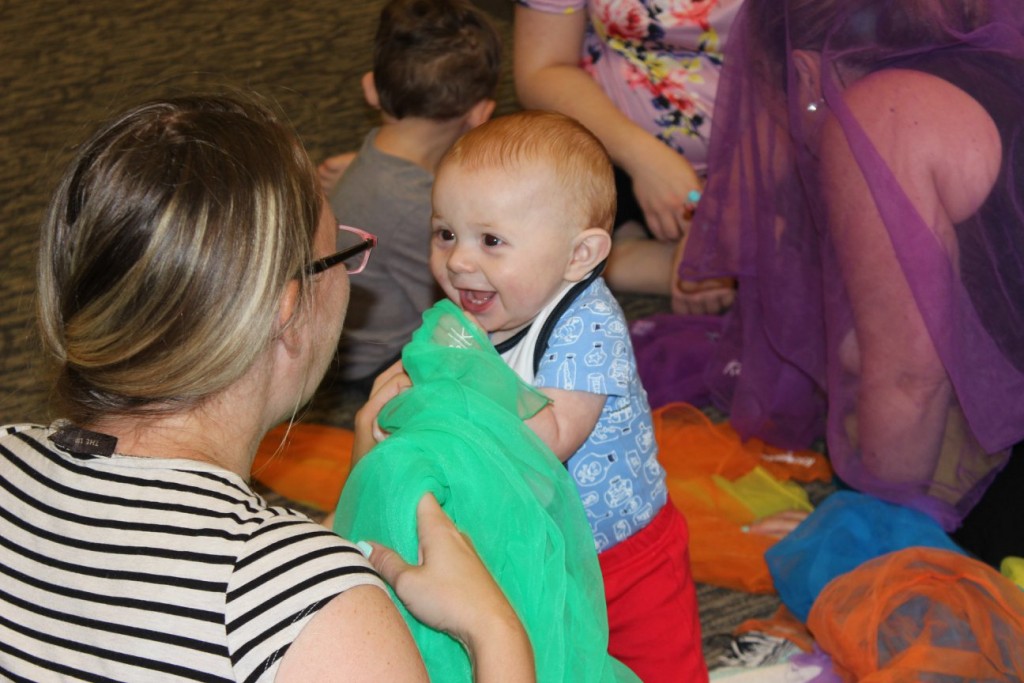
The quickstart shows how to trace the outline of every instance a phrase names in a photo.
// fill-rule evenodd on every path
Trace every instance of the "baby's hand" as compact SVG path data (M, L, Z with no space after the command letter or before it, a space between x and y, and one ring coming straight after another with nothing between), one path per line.
M378 443L386 438L388 434L381 429L377 420L380 410L393 398L406 389L412 386L411 380L404 370L400 360L379 374L375 381L368 400L355 415L355 432L352 456L353 468L361 458Z
M326 159L318 166L317 171L320 183L323 190L326 195L330 195L347 168L355 158L356 154L354 151L332 156Z

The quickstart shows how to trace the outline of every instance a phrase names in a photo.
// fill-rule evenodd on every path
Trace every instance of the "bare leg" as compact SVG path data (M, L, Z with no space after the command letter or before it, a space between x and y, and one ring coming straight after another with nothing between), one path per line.
M617 229L614 236L613 245L604 276L610 287L614 290L625 292L647 294L669 295L671 290L672 274L676 244L672 242L662 242L650 238L638 223L628 223Z

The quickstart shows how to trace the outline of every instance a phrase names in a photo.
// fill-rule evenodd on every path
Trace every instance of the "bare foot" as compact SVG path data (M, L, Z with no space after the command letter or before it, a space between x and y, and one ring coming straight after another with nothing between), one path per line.
M632 221L616 228L611 251L603 276L612 291L648 294L668 295L671 282L673 256L676 249L675 243L658 241L650 238L639 223Z
M810 515L807 511L787 510L760 519L751 524L748 529L749 533L762 535L777 538L783 538L791 532Z
M716 315L722 313L733 304L736 294L736 281L732 278L711 278L700 280L684 280L679 277L680 266L684 258L686 242L685 238L678 245L673 256L670 291L672 312L682 315Z
M715 315L723 312L733 304L736 294L736 284L733 278L718 278L696 281L684 281L676 278L671 291L671 305L674 313L686 315Z

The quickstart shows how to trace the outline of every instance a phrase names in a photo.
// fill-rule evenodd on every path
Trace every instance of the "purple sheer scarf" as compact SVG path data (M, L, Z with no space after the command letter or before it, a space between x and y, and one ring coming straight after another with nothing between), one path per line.
M709 156L709 177L679 275L687 279L732 275L739 281L739 296L708 378L714 395L740 433L787 447L805 447L825 432L829 454L838 475L853 488L927 512L948 530L956 528L1006 461L1011 446L1024 437L1024 39L1017 0L746 0L726 53ZM892 168L847 100L846 91L864 93L883 71L901 69L935 76L967 93L993 119L1003 152L991 190L968 215L932 219L918 212L916 191L906 185L906 169ZM856 170L849 187L837 181L835 158L817 144L829 126L849 147L847 168ZM820 100L811 98L798 63L807 53L820 58ZM900 348L901 320L914 320L922 333ZM899 139L912 142L920 130L909 124ZM890 362L911 347L905 367ZM933 190L943 208L948 185Z

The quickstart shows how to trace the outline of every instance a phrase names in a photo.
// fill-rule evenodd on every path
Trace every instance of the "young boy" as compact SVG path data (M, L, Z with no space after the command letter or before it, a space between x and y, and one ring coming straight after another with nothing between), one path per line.
M694 583L690 574L685 520L667 499L664 469L659 465L649 406L639 381L624 315L599 274L610 249L615 197L612 167L604 148L590 132L569 117L547 112L521 112L485 123L457 141L439 163L433 191L431 270L447 296L476 318L504 358L524 380L540 388L553 402L527 422L568 467L590 521L604 578L610 628L609 652L634 670L645 682L708 680L703 659Z
M363 76L362 85L367 102L381 112L380 126L370 131L354 160L337 180L338 156L321 164L320 174L336 217L343 223L370 231L380 237L371 266L361 275L350 304L340 348L342 378L348 381L372 380L380 370L392 363L421 321L421 313L436 301L439 295L429 271L430 199L435 167L442 154L461 134L487 120L495 108L493 97L500 74L501 38L484 13L465 0L393 0L382 9L374 44L373 71Z

